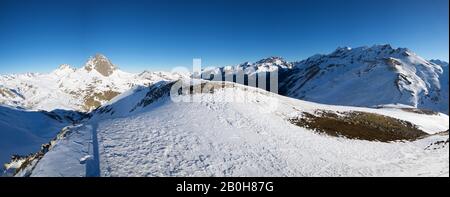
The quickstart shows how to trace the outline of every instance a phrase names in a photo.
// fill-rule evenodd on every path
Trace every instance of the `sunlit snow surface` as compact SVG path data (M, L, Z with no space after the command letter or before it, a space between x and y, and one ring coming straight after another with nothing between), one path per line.
M372 112L410 121L418 125L426 132L433 133L448 129L448 116L444 114L428 115L405 112L398 109L376 109L323 105L260 92L254 89L250 92L240 86L216 91L214 94L202 94L202 102L192 103L175 103L167 96L146 107L132 112L128 112L145 94L145 90L130 93L110 105L115 113L98 115L85 124L73 127L70 134L65 139L58 141L54 148L39 162L30 176L449 176L449 145L436 149L424 149L433 142L448 139L448 135L435 135L412 142L399 142L383 143L326 136L288 123L287 118L302 112L311 112L317 109L344 111L352 110ZM235 97L248 96L249 100L245 103L229 102L217 102L218 98L228 97L232 91ZM279 100L277 109L266 114L266 106L275 99Z
M91 96L95 93L101 93L107 91L112 91L121 93L137 85L149 85L162 80L173 80L178 79L180 75L171 73L161 72L150 72L146 71L138 74L127 73L120 70L116 70L109 76L104 76L95 70L87 71L84 67L77 69L70 68L66 65L63 65L51 73L39 74L34 73L28 74L0 75L0 88L7 88L13 90L17 95L12 98L4 97L0 94L0 102L12 106L16 106L30 109L51 111L56 109L60 109L80 111L88 111L93 109L87 110L83 108L87 97ZM107 101L102 100L98 100L102 104Z
M331 54L313 56L303 61L290 63L276 57L267 58L257 62L203 70L215 74L224 71L232 72L251 67L255 73L280 71L280 91L291 98L271 94L264 91L240 86L202 95L200 103L173 103L167 95L146 107L136 106L147 96L151 84L163 84L190 75L160 72L126 73L113 66L113 72L106 76L94 69L87 69L93 60L78 70L65 65L48 74L31 73L0 76L0 103L14 107L0 107L0 162L6 162L12 154L25 155L39 150L41 144L48 143L61 128L70 124L67 120L59 122L36 110L47 110L64 109L72 111L92 111L97 105L85 107L89 98L103 92L110 91L122 94L111 100L97 98L105 112L107 107L112 111L105 113L93 113L92 119L70 126L67 137L58 140L48 153L34 166L20 172L17 176L29 175L34 176L449 176L449 148L448 144L427 148L431 143L448 140L448 135L434 135L412 142L393 142L389 143L362 141L328 136L291 124L288 120L305 112L312 113L316 110L347 111L362 111L384 115L411 122L430 135L448 130L448 103L448 63L437 61L427 61L407 49L394 49L387 45L376 45L371 47L339 48ZM415 107L444 112L434 115L407 112L398 108ZM242 98L248 95L248 102L218 102L222 98L227 98L232 91L234 97ZM275 98L279 107L265 114ZM379 109L338 106L337 105L384 107ZM324 105L300 100L307 100L334 105ZM283 70L290 74L281 76ZM18 161L10 165L19 166Z
M13 154L22 155L26 155L37 152L40 149L41 145L47 143L56 136L57 133L64 127L72 123L68 120L64 119L58 120L54 119L42 112L17 109L11 107L0 105L0 163L3 164L9 161ZM1 171L3 165L0 168Z

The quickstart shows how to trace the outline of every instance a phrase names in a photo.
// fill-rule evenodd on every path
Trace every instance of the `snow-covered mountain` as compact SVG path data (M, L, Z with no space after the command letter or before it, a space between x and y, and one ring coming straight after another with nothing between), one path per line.
M296 63L295 68L287 78L281 84L283 94L291 97L323 103L359 106L372 106L394 104L402 104L424 109L428 109L448 113L448 69L446 73L442 66L426 60L405 48L394 49L389 45L376 45L372 47L362 47L353 49L347 48L340 48L328 55L318 55Z
M442 70L442 73L440 73L439 77L441 93L441 97L444 99L446 98L447 105L447 109L446 113L449 114L448 102L449 96L449 63L444 61L438 60L430 60L430 62L434 63L441 66ZM440 111L445 112L445 108L442 110Z
M173 80L177 79L182 75L162 72L150 72L146 71L138 74L133 74L122 71L103 55L98 54L89 59L82 68L76 69L68 65L62 65L57 69L50 73L46 74L29 73L27 74L9 75L0 76L0 103L6 104L12 106L17 106L29 109L43 110L50 111L56 109L64 109L88 112L100 106L114 97L136 85L149 85L161 80Z
M17 176L449 176L448 116L440 113L425 113L421 111L392 108L379 109L325 105L285 97L259 89L236 84L205 81L196 81L191 89L208 87L207 93L179 94L184 91L170 91L177 82L160 82L148 87L136 87L124 93L93 112L90 119L82 123L69 127L42 158L28 166L22 167ZM169 97L175 92L183 100L197 96L200 102L176 102ZM228 99L241 102L222 102Z
M395 49L388 45L375 45L371 47L360 47L356 48L342 47L327 55L316 55L302 61L289 63L281 58L275 57L264 59L253 64L248 63L220 68L209 68L202 70L203 78L211 78L210 75L231 75L241 72L250 77L263 74L267 72L278 71L279 77L279 93L286 96L321 103L341 105L374 107L399 105L431 110L448 113L448 63L437 61L427 61L408 49L404 48Z
M208 77L222 74L222 80L239 72L247 76L258 76L268 72L279 71L279 94L299 99L329 104L374 107L399 105L438 111L448 114L448 63L437 60L427 61L406 48L393 48L389 45L375 45L371 47L361 47L352 49L347 47L340 48L328 55L316 55L300 62L288 62L279 57L271 57L252 63L247 62L239 65L204 69L202 75ZM107 58L100 53L89 59L83 67L78 69L73 68L68 65L62 65L54 71L48 74L29 73L25 74L0 76L0 103L31 109L49 110L64 109L83 111L90 111L100 106L119 94L137 85L148 85L161 80L175 80L183 76L178 74L159 72L145 72L137 74L123 72Z
M339 48L329 55L316 55L300 62L289 62L279 57L271 57L256 62L218 68L207 68L202 71L203 77L208 79L221 73L223 81L238 74L246 75L241 83L248 85L249 77L271 76L267 74L278 72L279 95L264 90L237 84L194 79L194 83L190 83L188 74L146 71L136 74L123 72L107 58L100 54L92 56L81 69L63 65L49 74L32 73L0 76L0 162L4 163L13 155L18 155L5 165L7 175L26 176L405 176L449 176L448 114L448 63L437 60L425 60L411 51L403 48L394 49L388 45L376 45L371 47ZM188 92L170 90L181 83L188 86ZM176 102L170 98L175 94L180 97L195 102ZM200 93L199 89L209 88Z
M286 61L280 57L270 57L258 61L254 63L246 62L235 66L217 67L209 67L202 70L202 74L204 78L212 77L210 75L215 75L222 74L222 76L235 74L241 72L247 75L253 75L257 73L279 71L285 69L293 69L293 64Z
M182 74L163 72L152 72L146 71L136 74L127 73L122 71L107 58L103 55L97 54L89 59L83 67L77 69L65 64L51 72L43 74L37 73L31 73L0 76L0 164L8 162L12 155L26 156L39 150L53 139L62 128L71 125L83 116L78 112L89 112L107 102L121 93L135 86L147 86L160 81L172 81L184 76ZM23 162L20 157L16 157L16 162L9 165L16 166Z

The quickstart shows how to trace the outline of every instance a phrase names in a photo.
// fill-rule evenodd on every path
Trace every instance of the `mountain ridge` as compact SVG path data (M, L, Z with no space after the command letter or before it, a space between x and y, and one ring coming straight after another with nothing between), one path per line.
M90 57L83 67L79 68L74 68L68 64L63 64L50 73L31 73L11 75L0 75L0 82L2 89L0 96L0 103L35 110L42 110L51 111L57 109L63 109L87 112L91 111L105 103L121 93L131 88L136 85L149 85L158 81L165 80L171 80L179 78L181 74L160 72L144 72L136 74L129 73L122 71L103 55L99 54Z
M448 104L443 101L448 100L448 63L438 60L429 61L422 58L407 48L394 48L390 45L386 44L352 48L348 47L340 47L328 54L317 54L301 61L289 62L280 57L270 57L259 60L253 63L247 62L234 66L206 68L202 70L202 75L232 74L244 71L246 75L254 75L258 73L279 72L279 93L285 96L328 104L348 105L374 107L396 104L408 105L412 107L434 110L448 114ZM57 108L72 109L83 111L91 111L121 93L136 85L147 85L162 80L175 80L183 75L164 72L153 72L145 71L135 74L123 72L105 56L99 53L87 59L83 67L77 69L65 64L48 74L29 73L16 75L0 75L0 84L2 84L2 94L0 94L0 103L34 109L52 110ZM55 93L61 95L56 97L70 97L69 102L65 102L54 99L56 104L46 104L46 98L53 98ZM44 87L52 89L53 93L44 91ZM59 87L53 87L55 82Z
M448 144L432 150L426 147L447 139L449 135L439 135L440 131L448 129L448 116L443 114L424 114L398 109L378 109L324 105L285 97L259 89L238 84L196 80L194 83L203 87L216 87L210 92L199 94L195 92L185 94L170 90L176 82L162 82L146 87L138 87L125 93L93 112L91 117L81 124L68 127L64 133L64 137L57 139L42 158L25 167L21 167L16 176L259 176L428 176L446 176L448 172ZM416 129L420 129L428 133L413 141L398 141L384 142L345 138L341 136L330 136L308 127L290 121L296 118L303 118L311 115L319 117L325 114L334 117L344 117L351 113L357 113L363 116L389 119L405 127L412 122L418 127L407 126ZM183 97L200 96L201 102L174 102L170 97L172 92ZM219 98L235 98L246 99L246 102L220 102ZM273 102L272 98L279 101L279 106L273 111L264 110ZM189 87L193 83L181 81ZM368 124L363 122L355 122L355 125Z
M249 76L278 71L279 76L278 81L280 94L286 96L320 103L355 106L378 107L386 105L399 104L408 105L412 107L433 110L449 114L448 113L448 66L446 67L424 59L409 49L405 48L394 48L389 44L353 48L347 47L339 47L334 51L328 54L318 54L301 61L284 63L289 66L279 66L268 58L252 63L246 63L231 67L208 68L203 70L203 77L211 79L210 75L236 75L240 73ZM265 66L261 67L260 63L264 62ZM232 79L237 82L232 76L227 79Z

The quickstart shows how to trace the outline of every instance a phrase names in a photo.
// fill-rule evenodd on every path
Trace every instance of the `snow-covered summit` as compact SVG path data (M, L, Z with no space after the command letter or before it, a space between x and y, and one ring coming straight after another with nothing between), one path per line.
M448 96L446 86L441 74L444 70L441 66L428 61L406 48L393 48L389 45L375 45L371 47L340 48L327 55L317 55L311 58L295 63L295 68L289 71L286 78L280 80L282 94L293 97L324 103L345 105L368 106L374 106L388 104L401 104L448 113Z
M409 56L416 55L416 54L407 48L394 48L389 44L381 44L383 45L364 46L353 48L347 46L345 47L339 47L334 51L331 53L327 55L323 54L315 58L321 57L344 58L351 56L357 57L362 59L379 58L394 56L399 55Z
M273 56L273 57L266 58L258 61L255 63L256 67L264 67L268 68L273 67L277 67L280 69L292 68L292 64L288 62L281 57L277 57Z
M57 68L57 69L52 72L52 74L59 76L66 75L72 73L76 71L76 69L67 64L63 64L61 65Z
M258 73L265 72L271 72L278 71L286 69L291 69L294 65L280 57L271 56L271 57L262 59L257 61L253 63L249 62L245 62L241 64L233 66L217 67L207 67L202 70L202 77L207 79L210 75L217 75L219 74L224 76L229 75L240 73L247 75L254 75Z

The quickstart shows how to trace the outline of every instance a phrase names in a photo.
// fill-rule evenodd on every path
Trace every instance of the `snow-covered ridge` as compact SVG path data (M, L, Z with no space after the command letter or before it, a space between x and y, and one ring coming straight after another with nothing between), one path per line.
M361 47L353 49L347 48L341 48L328 55L321 55L296 63L296 68L285 81L281 82L284 89L283 93L289 96L318 102L343 105L372 106L391 104L403 104L419 108L435 110L448 114L448 72L445 73L441 66L420 57L410 50L405 48L394 49L389 45L377 45L370 47Z
M448 144L435 149L426 148L437 143L448 139L448 135L431 135L413 142L401 141L387 143L372 141L356 140L329 136L317 133L313 130L297 126L289 122L289 118L306 113L315 113L318 109L341 113L355 111L378 114L413 122L426 132L433 133L448 130L448 116L444 114L422 114L393 108L387 109L378 109L325 105L289 98L254 88L230 83L211 92L199 94L202 102L173 102L170 98L170 88L175 82L162 82L148 87L137 87L125 93L94 112L89 120L71 128L66 137L57 141L55 146L39 161L29 175L34 176L448 176ZM271 99L276 99L280 102L276 110L269 113L260 113L258 109L266 107ZM249 98L246 103L217 101L227 96ZM204 81L204 83L217 86L217 82ZM188 97L195 95L184 95Z
M205 77L209 77L211 75L216 75L220 74L225 75L234 74L239 72L243 72L248 75L253 75L257 73L264 72L270 72L279 71L285 69L290 69L293 67L293 63L288 62L280 57L270 57L258 61L254 63L246 62L235 66L215 67L208 67L203 69L201 74ZM194 76L197 77L199 76Z
M71 66L67 64L64 64L60 65L57 69L52 72L52 74L57 75L55 76L60 76L67 75L76 71L76 69L71 67Z
M279 58L274 57L261 60L255 63L248 63L220 68L208 68L203 70L203 76L207 78L211 75L223 74L222 75L237 73L244 71L244 74L251 76L261 72L271 72L278 71L279 93L283 95L299 99L329 104L374 107L386 105L407 105L412 107L437 111L448 114L448 64L440 61L428 61L406 48L393 48L389 45L375 45L370 47L360 47L356 48L340 47L330 54L324 55L315 55L302 61L289 63Z

